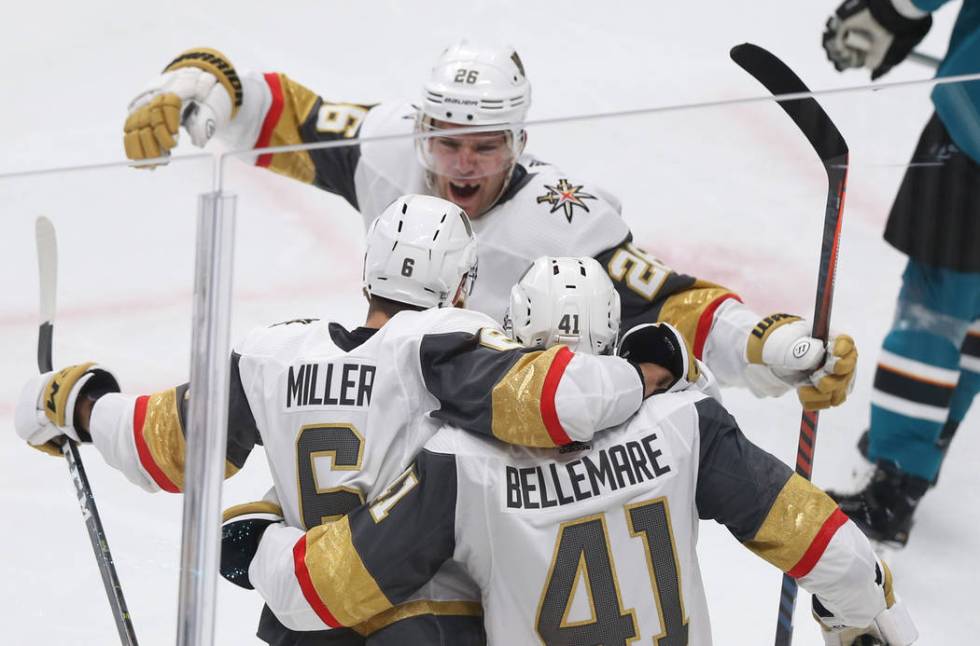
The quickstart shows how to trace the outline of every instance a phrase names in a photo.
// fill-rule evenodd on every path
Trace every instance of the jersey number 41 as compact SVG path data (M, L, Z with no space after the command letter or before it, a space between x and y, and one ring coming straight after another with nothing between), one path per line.
M542 640L549 645L574 646L603 643L607 646L630 643L640 638L634 608L624 611L604 513L599 513L562 524L537 613L536 628ZM687 643L688 624L685 617L676 555L666 498L625 505L626 518L631 536L640 538L644 542L648 571L662 629L653 639L655 646L679 646ZM585 620L570 620L575 593L582 583L588 598L589 618Z

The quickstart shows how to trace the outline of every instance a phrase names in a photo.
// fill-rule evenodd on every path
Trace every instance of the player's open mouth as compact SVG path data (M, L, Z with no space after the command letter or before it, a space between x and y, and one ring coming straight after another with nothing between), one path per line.
M465 200L473 196L480 188L481 184L456 184L452 182L449 182L451 196L455 199Z

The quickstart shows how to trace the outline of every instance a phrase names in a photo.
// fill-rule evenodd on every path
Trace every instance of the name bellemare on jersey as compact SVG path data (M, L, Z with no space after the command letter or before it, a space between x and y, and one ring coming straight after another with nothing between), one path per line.
M751 444L717 401L693 389L649 398L629 421L586 442L555 449L532 449L508 446L449 427L442 429L380 496L336 522L303 533L293 528L268 529L251 570L256 587L275 598L276 607L307 615L312 625L340 627L390 609L448 560L459 563L480 587L490 643L611 644L653 639L660 643L710 644L709 617L696 554L698 519L712 519L725 525L742 544L799 581L801 586L869 622L884 607L871 550L857 528L828 497L773 456Z

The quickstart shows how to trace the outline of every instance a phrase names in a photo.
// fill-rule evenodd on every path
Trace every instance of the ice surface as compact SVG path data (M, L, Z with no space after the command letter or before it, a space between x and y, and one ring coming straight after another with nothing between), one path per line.
M446 2L408 3L395 1L254 3L221 1L142 4L101 1L15 3L0 24L0 60L4 60L5 99L0 109L4 148L0 172L119 160L125 106L134 93L180 50L201 44L223 49L239 67L286 72L330 99L367 102L415 96L431 61L444 45L462 35L507 40L519 48L534 87L534 118L759 95L765 91L726 58L729 47L744 40L759 43L783 57L814 89L865 83L865 73L836 74L825 59L818 37L835 1L796 3L761 0L749 3ZM211 188L209 161L186 160L152 172L121 168L0 180L2 210L0 334L0 496L7 520L0 536L0 604L5 644L112 644L117 638L64 463L27 449L12 433L13 414L21 384L35 371L37 295L32 219L42 212L55 221L61 242L61 273L54 349L55 365L94 359L114 369L129 392L153 391L187 379L196 194ZM637 240L676 268L731 286L760 312L784 310L811 313L825 187L821 171L806 143L778 108L769 104L683 112L531 129L529 151L619 195ZM857 386L847 406L822 415L814 475L821 485L844 485L857 461L853 446L866 422L875 357L889 321L904 259L879 239L891 199L930 107L925 89L834 95L823 102L850 143L853 158L832 327L853 333L863 354ZM301 316L323 316L356 325L364 311L358 285L362 222L341 199L237 163L228 164L226 186L240 196L233 338L255 325ZM973 608L980 554L977 412L973 411L956 440L939 485L922 503L911 545L893 563L896 579L927 644L975 644L980 618ZM181 502L175 495L148 496L85 450L86 463L141 644L174 643ZM702 524L700 549L716 644L753 646L772 642L780 574L738 545L719 525ZM792 397L763 402L733 390L725 400L752 439L789 462L795 455L800 410ZM259 597L220 582L216 644L253 644ZM260 497L267 487L268 472L258 451L224 490L226 504ZM822 644L804 593L798 603L796 645ZM946 7L920 49L942 55L956 9ZM929 70L907 62L884 80L926 79ZM198 152L182 143L180 156Z

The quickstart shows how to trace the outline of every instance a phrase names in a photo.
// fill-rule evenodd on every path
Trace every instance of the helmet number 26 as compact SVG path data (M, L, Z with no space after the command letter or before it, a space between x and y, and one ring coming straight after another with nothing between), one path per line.
M475 70L460 68L455 71L454 82L458 83L475 84L479 74L479 70Z

